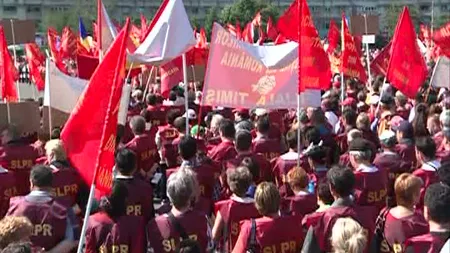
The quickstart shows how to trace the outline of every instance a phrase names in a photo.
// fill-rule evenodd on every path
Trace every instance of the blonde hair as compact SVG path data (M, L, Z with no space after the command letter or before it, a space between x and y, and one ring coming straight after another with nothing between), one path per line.
M46 153L47 155L51 153L54 155L54 159L58 161L65 161L67 158L66 152L65 151L64 146L62 141L57 139L55 139L47 142L45 146Z
M404 206L414 205L415 197L419 195L421 188L423 184L421 179L413 174L407 173L402 173L395 181L394 187L396 198L397 204Z
M255 206L259 213L264 216L276 213L280 210L279 209L281 198L278 190L274 184L269 182L261 182L257 187L255 194Z
M360 224L351 218L338 218L332 229L331 243L333 246L333 253L363 253L366 247L367 241L367 235L363 228L362 228Z
M289 185L290 185L291 189L296 190L300 190L306 188L308 185L308 176L306 172L303 168L299 167L294 167L288 172L287 176Z
M18 217L12 216L5 216L0 222L0 249L3 249L11 243L29 240L33 230L33 226L29 219L25 217L19 216Z

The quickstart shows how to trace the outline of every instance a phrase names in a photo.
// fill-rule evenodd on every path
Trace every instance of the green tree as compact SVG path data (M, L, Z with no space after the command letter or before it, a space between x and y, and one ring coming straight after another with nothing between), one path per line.
M397 23L404 6L400 2L396 2L391 4L391 6L387 9L385 18L384 18L387 32L389 37L390 39L393 35L395 31L396 25ZM413 5L412 6L408 6L413 23L415 26L417 32L421 22L420 15L420 13L417 7L418 6Z
M449 22L450 22L450 13L448 12L446 13L442 13L436 18L435 19L434 24L434 28L438 28L444 25Z
M262 20L267 20L270 15L275 22L279 15L279 9L270 2L263 0L237 0L234 4L227 6L221 11L220 15L220 19L223 24L229 23L234 24L238 21L244 25L251 21L254 17L257 12L260 11L262 16Z
M206 34L209 40L212 31L213 23L215 22L219 22L219 12L217 8L218 7L214 7L210 9L209 9L206 15L205 20L204 26Z
M198 30L202 27L198 18L196 15L193 15L189 17L191 25L194 28L192 29L196 29Z

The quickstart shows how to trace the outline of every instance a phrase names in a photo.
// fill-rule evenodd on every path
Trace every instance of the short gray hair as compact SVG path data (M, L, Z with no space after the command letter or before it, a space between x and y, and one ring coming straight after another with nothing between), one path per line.
M363 136L361 131L357 129L354 129L350 130L347 134L347 142L349 143L354 140L359 138L363 138L361 137Z
M211 130L212 129L218 129L219 127L220 122L224 120L224 117L220 114L214 114L212 117L210 125Z
M186 208L190 205L192 200L196 198L199 192L198 187L198 182L196 176L196 174L193 170L186 166L181 168L170 176L167 183L167 194L169 199L175 208L180 209Z
M440 118L439 119L443 127L450 128L450 110L445 110L440 114Z

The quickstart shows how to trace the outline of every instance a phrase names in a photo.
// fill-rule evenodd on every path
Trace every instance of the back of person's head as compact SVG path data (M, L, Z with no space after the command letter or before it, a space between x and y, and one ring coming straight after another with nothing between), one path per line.
M133 134L138 135L144 134L144 133L146 129L146 122L144 117L140 116L133 116L130 120L130 127L133 133Z
M308 146L312 143L315 145L319 144L321 140L321 137L320 132L318 128L313 126L309 126L305 128L304 131L305 134L303 135L305 139L305 145Z
M51 140L56 139L60 139L61 129L60 127L56 127L52 129L50 137Z
M306 172L303 168L299 167L295 167L290 170L289 171L287 175L288 182L290 186L293 191L299 191L307 188L309 181L308 176Z
M262 134L268 134L270 130L270 123L268 115L266 116L260 117L257 122L256 127L257 131Z
M196 199L199 193L198 184L196 173L192 169L188 168L182 167L176 173L171 174L167 182L167 195L172 204L176 209L181 210L189 207L192 201L192 200Z
M180 111L177 109L171 109L173 110L169 110L166 117L167 121L167 122L169 125L173 125L176 118L178 118L180 115Z
M157 96L154 94L148 94L146 98L147 105L149 105L153 106L157 104Z
M333 246L333 252L338 253L363 253L366 247L367 241L367 237L365 232L362 226L357 222L351 218L338 218L332 228L331 243Z
M440 183L436 183L429 186L426 191L424 200L425 208L425 218L441 225L447 226L450 225L450 188L448 185Z
M49 141L45 144L45 148L47 157L51 156L52 159L58 161L65 161L68 159L67 158L63 143L61 140L54 139Z
M10 244L8 246L1 251L1 253L32 253L32 246L30 242L18 242Z
M347 134L347 142L349 143L356 139L361 138L363 138L362 132L360 130L356 129L354 129L350 130Z
M115 159L115 168L123 175L131 176L135 170L136 168L136 158L137 160L135 153L129 149L123 148L125 149L120 149L116 152Z
M174 124L173 124L175 128L176 128L178 132L184 134L186 131L186 118L184 117L178 117L174 120Z
M370 126L371 124L370 119L367 113L360 113L357 118L356 123L357 128L363 131L370 131Z
M171 92L170 90L169 97L169 101L173 101L172 102L176 101L177 97L177 93L176 92L172 90Z
M351 126L356 126L356 124L357 114L355 110L351 108L348 108L343 111L342 118L344 121L346 125Z
M182 240L177 247L175 251L177 253L201 253L200 245L199 245L198 241L190 239L186 240Z
M32 183L33 187L44 188L51 188L53 183L53 176L52 169L44 165L37 165L32 168L32 169L30 173L30 182Z
M417 137L428 136L429 134L427 127L428 109L426 104L418 104L416 107L415 111L415 115L412 123L414 131L414 136Z
M211 118L210 129L213 131L219 130L220 123L224 120L224 117L220 114L216 114L218 113L214 114L213 114Z
M436 145L434 141L431 137L427 136L429 137L420 137L415 139L416 150L425 158L429 160L432 159L434 159L436 154Z
M290 149L297 150L298 142L298 138L297 131L291 130L286 134L286 141Z
M310 158L309 162L313 162L316 165L323 165L326 163L326 159L327 153L326 148L323 146L313 146L310 148L308 148L305 154L308 158L309 160Z
M241 166L247 167L252 176L253 182L255 182L259 180L260 174L260 167L256 160L250 157L245 157L242 161L240 165Z
M325 179L321 179L323 180L320 180L317 187L317 191L318 199L321 201L326 205L331 205L334 201L334 199L330 191L330 189L328 181Z
M179 153L182 159L185 160L189 160L195 157L195 156L197 152L197 143L195 139L189 136L185 136L181 138L179 143L178 146Z
M410 207L414 205L419 201L420 195L420 191L423 183L421 179L411 174L407 173L402 173L395 181L394 187L397 204L401 206Z
M2 130L2 137L7 139L7 141L9 141L18 140L20 137L20 132L17 126L13 124L9 124L7 127Z
M405 106L407 102L407 98L404 94L399 91L397 91L395 95L395 98L399 106Z
M231 191L236 195L239 197L245 197L247 191L253 180L252 175L247 167L241 166L233 170L229 170L227 173L227 181Z
M252 147L252 136L250 132L243 130L236 132L235 144L236 150L240 152L249 151Z
M99 207L108 214L108 216L114 220L126 214L127 205L126 204L126 200L128 196L128 192L127 187L125 182L119 180L114 182L111 193L108 197L104 197L101 199Z
M367 95L364 91L360 91L359 93L358 91L357 98L359 102L361 102L365 103L367 96Z
M0 222L0 249L4 248L8 245L12 243L17 242L24 241L29 239L33 232L33 225L28 218L21 216L5 216Z
M219 127L219 131L222 136L228 139L234 139L236 131L235 130L234 124L231 120L227 119L222 119L224 120L220 121Z
M450 162L444 162L441 166L437 172L438 172L438 174L440 182L441 182L449 186L450 186Z
M333 166L327 173L327 177L329 184L331 190L339 197L348 197L353 192L355 183L355 176L352 170L346 167L342 166Z
M278 213L281 199L280 195L278 190L274 184L270 182L261 182L257 187L255 194L255 204L256 208L261 215L266 216Z

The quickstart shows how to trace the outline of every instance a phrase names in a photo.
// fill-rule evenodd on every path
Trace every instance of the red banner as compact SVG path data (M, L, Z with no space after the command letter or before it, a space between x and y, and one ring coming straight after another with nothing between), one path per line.
M77 42L78 38L77 37L72 31L70 27L65 26L62 32L61 43L60 56L63 58L69 58L74 59L76 55L77 51Z
M161 93L163 97L168 98L171 89L183 81L182 57L180 56L175 59L164 65L160 67L161 75Z
M332 20L331 18L330 22L328 36L328 47L327 52L330 54L334 52L337 47L339 42L340 34L339 30L333 18Z
M387 78L391 84L402 92L407 96L411 98L415 98L417 92L425 80L427 75L427 67L423 57L417 44L417 38L411 18L407 7L405 7L401 15L396 28L392 42L392 51L387 74Z
M364 68L361 62L361 57L358 51L355 41L353 37L350 33L346 21L344 13L342 19L342 38L343 50L341 56L341 72L343 72L345 76L357 79L364 83L366 82L368 77Z
M43 91L45 87L45 84L43 76L43 69L45 69L45 57L41 52L39 48L36 44L37 43L29 43L25 45L26 57L28 64L30 75L37 88L39 91Z
M450 57L450 22L447 23L447 24L435 31L433 35L433 39L437 46L439 46L440 50L440 54Z
M298 90L297 86L298 76L298 44L293 42L275 46L255 46L238 40L215 22L210 47L210 55L205 79L204 92L204 103L207 105L242 108L253 108L258 106L266 108L297 108L297 98ZM301 97L301 106L320 106L320 90L307 90Z
M7 44L3 27L0 25L0 65L1 87L1 94L3 99L9 102L17 102L19 98L18 99L17 91L15 85L15 74L17 71L13 63L7 47Z
M389 65L389 61L391 56L391 48L392 42L388 42L390 43L384 47L380 52L373 60L370 65L373 75L381 75L386 76L387 74L387 70Z
M99 58L97 57L90 56L88 55L78 54L76 58L77 62L78 70L78 77L82 79L89 80L95 71L97 67L99 64Z

